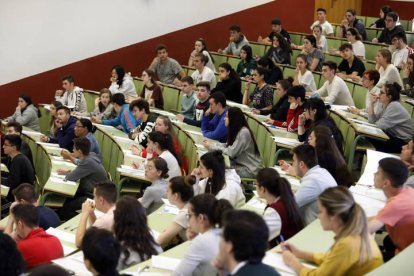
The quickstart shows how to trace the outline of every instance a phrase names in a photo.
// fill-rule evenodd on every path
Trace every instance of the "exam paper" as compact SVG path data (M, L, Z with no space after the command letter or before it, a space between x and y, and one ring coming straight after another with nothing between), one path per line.
M177 268L181 261L181 259L174 258L162 256L153 255L151 259L152 263L152 266L156 268L168 270L173 271Z

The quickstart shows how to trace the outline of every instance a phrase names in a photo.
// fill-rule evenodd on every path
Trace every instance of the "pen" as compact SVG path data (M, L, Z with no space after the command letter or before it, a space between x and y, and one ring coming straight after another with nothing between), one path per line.
M283 238L283 235L281 235L279 236L280 240L280 244L283 251L289 250L288 249L288 248L282 244L285 242L284 236Z

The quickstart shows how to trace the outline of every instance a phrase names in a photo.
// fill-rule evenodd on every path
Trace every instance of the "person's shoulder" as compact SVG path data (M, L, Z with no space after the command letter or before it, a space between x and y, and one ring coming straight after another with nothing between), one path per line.
M268 265L261 263L256 264L248 263L247 264L240 268L234 275L235 276L254 275L253 274L265 276L275 276L280 275L274 268Z

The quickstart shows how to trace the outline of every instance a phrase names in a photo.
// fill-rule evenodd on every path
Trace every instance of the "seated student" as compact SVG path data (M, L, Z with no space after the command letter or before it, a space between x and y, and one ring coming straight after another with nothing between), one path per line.
M235 208L241 207L245 202L245 198L241 186L241 181L239 176L234 169L227 169L225 165L224 158L221 151L212 151L205 154L200 157L200 163L199 167L193 170L192 175L196 176L197 180L196 185L194 185L194 194L196 195L204 193L212 194L218 199L227 199Z
M194 66L196 70L192 73L191 77L193 78L195 84L202 81L206 81L210 83L210 88L214 89L217 83L216 77L213 70L206 66L208 59L205 55L201 53L196 53L194 59Z
M77 119L71 115L69 108L65 106L61 106L56 109L57 113L57 118L62 127L58 129L56 137L49 136L49 137L43 135L39 138L43 142L59 144L59 147L67 150L72 152L73 146L73 140L75 137L74 129L76 124Z
M283 79L283 73L282 69L278 66L274 64L270 58L263 57L258 60L256 70L261 67L261 68L265 69L265 79L264 77L265 82L271 85L275 85L279 80ZM253 78L254 80L254 76L252 73Z
M302 53L307 56L306 57L307 62L309 65L309 69L312 71L321 71L322 69L322 65L324 61L324 55L321 50L319 50L317 45L316 38L312 35L306 35L304 38L303 50Z
M162 232L160 234L157 239L157 243L161 245L166 245L173 241L174 239L178 238L178 240L183 241L187 240L186 233L188 226L188 220L187 218L189 201L194 195L193 185L195 184L195 179L190 176L185 177L183 176L178 176L170 179L167 190L167 198L170 203L178 208L179 210L178 214L175 217L173 222Z
M21 125L17 122L8 122L6 126L6 135L10 135L12 134L21 136L23 129ZM27 143L22 140L21 146L20 148L20 152L26 156L27 156L33 166L33 157L32 152L30 148ZM2 156L2 163L6 164L6 166L11 161L9 157L5 156Z
M217 140L220 142L224 142L227 140L228 130L226 126L224 121L227 113L226 100L225 95L221 92L216 92L209 97L209 108L204 114L202 119L201 128L203 136L210 139ZM210 120L210 114L214 114L214 115Z
M401 153L400 155L401 161L403 161L407 167L410 173L414 168L414 137L413 140L412 140L402 147ZM412 173L411 175L404 184L413 188L414 188L414 176Z
M367 40L367 33L364 24L360 19L356 18L356 13L355 9L348 9L346 12L345 17L342 21L340 26L341 27L337 29L337 37L344 38L346 38L346 30L351 27L355 28L359 33L364 41Z
M87 112L87 107L86 100L83 93L83 89L75 86L74 79L71 75L67 75L62 78L62 86L64 90L56 90L55 96L55 100L61 102L63 105L68 107L71 111L80 112Z
M17 248L16 243L10 236L0 231L0 259L2 260L0 263L0 270L4 275L17 276L24 275L25 266L23 258L20 252Z
M322 33L324 36L333 37L334 35L333 27L332 26L326 19L326 10L323 8L318 8L316 11L317 16L318 20L317 20L311 25L310 29L313 30L313 27L317 25L320 25L322 29Z
M73 171L62 169L58 169L57 173L61 175L65 175L65 180L70 181L79 181L79 186L75 195L72 199L67 199L60 211L61 219L69 219L78 214L76 210L80 209L86 198L93 198L93 188L95 183L104 182L108 180L106 171L102 164L101 160L94 152L90 152L91 144L87 138L74 138L74 145L73 156L79 160L77 166Z
M113 229L115 236L120 243L122 248L121 255L118 264L118 269L120 270L135 264L140 263L148 259L153 255L156 255L163 251L155 241L147 222L147 218L144 207L135 198L128 196L123 196L116 204L116 208L114 212L114 225Z
M266 201L267 205L263 214L263 217L269 229L269 240L276 241L275 238L281 235L280 241L291 238L304 227L302 216L289 183L285 178L282 178L276 170L272 168L264 168L259 171L256 177L256 184L258 196ZM276 244L272 242L272 246Z
M365 66L361 60L357 57L355 55L352 48L353 47L350 43L345 43L340 46L339 50L341 55L343 59L337 68L339 72L339 73L336 74L343 79L346 79L359 80L354 77L357 76L362 77L363 73L365 70Z
M308 93L309 92L313 92L317 90L316 84L312 73L309 69L309 64L307 60L307 56L304 54L299 54L296 59L296 67L293 85L302 85Z
M392 35L392 46L390 46L390 48L392 52L392 64L399 69L402 69L404 65L407 61L409 55L413 53L413 49L407 46L406 42L404 41L404 37L403 33L396 33Z
M273 91L271 86L265 81L265 77L267 73L266 69L259 67L253 71L253 80L257 83L253 93L250 94L250 87L251 83L250 79L246 84L245 89L243 96L243 104L248 105L252 102L253 104L253 108L259 110L270 110L272 106L273 102Z
M163 205L162 198L166 197L167 186L168 170L168 166L166 161L163 158L157 157L147 161L145 165L145 178L152 183L146 188L144 192L142 197L138 199L139 201L146 210L146 213L149 215Z
M407 62L403 67L402 72L403 80L402 80L404 85L403 90L401 93L406 95L410 97L414 97L414 54L412 54L408 56Z
M233 209L232 205L225 199L216 199L212 194L202 194L194 197L190 200L188 208L188 219L189 229L193 232L198 234L192 241L188 249L177 268L175 270L172 275L176 276L183 275L214 275L211 273L215 273L215 269L211 266L211 262L218 253L219 251L219 244L221 229L223 215L229 210Z
M241 93L241 80L236 71L232 68L230 64L226 63L219 64L218 70L220 82L218 82L216 87L211 90L211 94L216 93L214 92L218 91L222 92L225 96L227 100L232 101L238 103L242 103L243 96Z
M328 51L328 46L326 38L322 33L322 27L319 25L315 25L312 30L312 32L315 38L317 43L318 49L320 49L323 53Z
M161 82L168 84L177 84L181 78L185 77L185 73L179 63L174 59L168 57L168 51L166 45L159 44L156 49L157 58L156 56L148 68L155 72Z
M211 144L207 141L204 141L203 144L209 151L220 150L225 154L229 156L231 165L240 177L246 177L253 178L257 173L259 169L263 168L262 162L256 141L247 123L244 113L237 107L229 107L225 120L225 124L228 129L228 133L227 142L222 144L221 143Z
M155 72L149 69L147 69L142 72L142 76L141 77L143 81L144 85L142 90L140 94L140 97L144 99L148 102L151 107L155 107L159 109L164 109L164 103L163 96L161 88L157 83L156 80L157 80Z
M117 189L114 183L107 181L109 182L102 182L95 184L94 189L94 201L87 200L82 204L81 215L78 227L76 231L76 246L80 247L88 225L88 223L93 227L102 228L112 232L114 221L114 212L117 199ZM95 209L103 213L98 219L95 214Z
M59 130L62 126L58 119L57 118L57 113L56 109L63 105L62 104L62 103L58 101L53 101L50 105L50 114L51 118L49 123L50 133L50 137L57 137L58 128Z
M218 256L214 259L213 264L220 270L227 271L236 276L249 275L276 276L281 275L272 267L262 263L262 260L266 253L268 242L269 230L264 220L256 213L246 210L229 211L224 215L223 224L223 232L220 240L220 244Z
M20 152L22 141L21 137L18 135L6 135L3 147L5 154L9 156L10 160L11 160L7 167L9 171L7 178L3 177L1 183L6 186L10 187L9 193L7 197L9 201L13 201L12 191L18 186L23 183L28 183L33 184L35 180L35 174L33 166L30 161L25 155Z
M327 188L319 197L318 204L320 208L319 213L320 222L324 230L329 230L334 232L335 236L335 242L327 253L323 254L303 251L299 249L291 243L286 243L282 244L288 249L283 251L283 257L284 263L293 268L297 274L304 275L363 275L383 264L382 256L375 241L369 235L365 213L361 207L355 201L351 193L344 187ZM299 259L315 262L318 268L309 268L300 263Z
M104 88L100 90L99 98L95 102L95 107L93 111L84 113L80 112L74 112L74 115L86 116L91 117L95 117L101 120L110 119L112 119L114 116L113 104L111 103L111 99L112 95L110 90L108 88Z
M353 99L346 83L340 77L335 74L337 67L336 62L328 61L323 63L322 71L322 75L326 80L322 87L314 92L313 96L322 98L322 100L331 104L340 105L353 106L355 105Z
M201 53L207 57L208 59L207 63L206 61L206 66L212 70L214 73L216 69L215 70L214 61L209 52L207 48L207 46L205 40L201 38L200 38L195 41L195 43L194 50L191 52L188 63L188 66L193 67L194 67L194 62L195 54L200 53Z
M82 241L81 248L83 255L85 267L94 275L105 275L118 276L117 267L118 263L121 253L121 245L110 231L93 227L87 230L84 237Z
M40 113L39 109L32 103L31 97L25 94L21 94L18 99L18 104L15 111L13 115L5 119L8 122L16 122L23 126L27 127L35 131L40 131L39 121Z
M38 223L39 219L38 211L35 206L27 204L16 204L11 210L10 216L13 220L15 225L15 230L19 240L17 243L17 247L24 259L27 268L30 269L36 266L50 262L55 259L63 257L63 249L61 243L57 237L50 235L40 228Z
M55 211L45 206L39 206L38 203L34 187L32 184L27 183L23 183L13 190L14 200L19 204L27 204L35 206L37 210L39 218L39 226L45 230L46 230L50 227L56 227L60 225L60 220L58 216ZM11 221L9 218L8 223Z
M380 75L380 79L377 84L376 86L380 88L387 83L391 83L391 84L395 82L398 83L402 88L403 84L398 69L392 64L391 63L391 57L392 59L391 52L387 49L379 49L376 58L376 69L379 71Z
M150 112L149 103L143 98L132 101L129 107L129 111L133 112L135 118L140 124L128 134L129 138L135 140L136 143L142 145L140 146L146 147L148 134L152 131L155 125L155 122L158 115Z
M272 42L271 46L264 56L266 58L270 58L270 59L276 67L279 64L290 64L290 58L292 50L289 44L284 37L280 34L275 33L271 38Z
M197 89L196 95L197 97L197 102L195 108L195 114L193 118L186 118L178 113L177 118L180 121L182 121L187 124L199 127L201 127L201 123L204 116L204 113L208 110L210 105L209 101L210 91L210 84L207 82L200 82L196 85Z
M120 93L124 94L125 98L130 97L136 97L137 95L135 86L132 78L129 74L125 72L124 68L120 65L116 65L112 67L110 82L111 80L111 86L110 84L109 90L111 91L112 95L119 93Z
M279 99L276 104L272 106L272 108L267 110L265 109L260 110L254 109L251 111L255 114L266 115L270 114L269 118L273 120L286 121L289 108L290 104L288 100L288 97L287 92L292 86L292 78L288 78L288 79L281 80L280 79L276 85L276 90L277 96Z
M375 217L369 218L368 227L370 233L374 233L379 230L384 226L392 241L389 246L384 242L383 254L385 261L387 261L414 242L414 235L412 230L414 225L414 215L412 211L414 207L414 189L404 186L408 176L408 171L406 165L400 160L393 158L385 158L379 161L378 169L374 176L374 184L377 189L382 189L387 199L387 202L383 209L381 209Z
M281 20L278 18L276 18L271 21L271 33L265 38L263 39L260 35L258 38L258 42L270 45L272 41L272 37L276 34L281 34L286 40L290 45L291 43L291 39L289 33L284 29L283 29Z
M348 28L347 30L346 37L347 41L352 45L352 49L355 56L361 60L365 60L365 46L361 40L362 40L362 38L358 31L354 28Z
M257 63L253 56L252 48L248 45L245 45L241 48L240 53L240 59L241 59L237 66L237 74L241 77L249 77L252 75L253 71L257 66Z
M181 90L183 94L181 98L181 110L180 114L177 115L177 118L181 121L185 120L184 119L184 118L192 120L194 118L196 111L195 107L197 103L197 92L194 91L194 85L193 87L194 82L192 78L189 76L185 76L181 81Z
M349 111L350 111L354 114L355 114L368 118L368 115L367 110L371 103L373 99L372 95L374 95L379 96L380 92L380 90L376 85L380 79L380 75L378 71L374 69L369 69L363 73L362 80L362 86L366 88L367 88L365 106L367 107L363 109L359 109L355 107L349 107ZM380 101L375 101L374 106L374 112L375 114L379 114L382 112L383 108L382 103L378 102Z
M286 128L288 132L296 132L298 128L299 116L304 112L303 106L305 102L305 98L306 94L305 88L302 86L293 86L287 91L288 99L290 104L287 116L286 121L281 121L277 120L267 119L266 122L273 125Z
M373 95L374 99L368 108L368 121L374 124L381 129L388 135L390 139L384 142L382 141L371 139L370 140L379 151L388 152L392 153L401 151L401 147L410 141L414 135L414 125L410 115L400 102L400 98L401 86L396 83L392 84L385 84L382 89L379 96ZM381 102L383 106L383 111L379 114L374 113L374 104L376 100Z
M295 199L300 209L304 219L305 224L308 224L317 218L319 209L317 203L318 196L327 188L337 186L337 184L335 180L329 172L318 165L317 157L315 149L309 145L299 145L292 150L293 154L293 165L292 165L297 176L301 177L301 184L295 194Z
M403 35L403 39L406 43L407 41L405 31L403 26L397 24L399 21L399 17L397 13L391 11L386 14L385 19L385 27L378 38L373 38L372 42L377 43L384 43L390 45L392 44L392 36L396 33L402 33Z
M379 12L380 17L373 23L368 27L372 28L376 28L381 29L385 28L385 24L386 16L389 12L392 12L391 6L385 5L380 9L380 14Z
M229 30L230 32L230 42L227 47L223 50L222 49L218 49L219 53L231 55L240 56L240 52L241 48L245 45L249 45L248 39L242 34L240 26L236 25L232 25Z

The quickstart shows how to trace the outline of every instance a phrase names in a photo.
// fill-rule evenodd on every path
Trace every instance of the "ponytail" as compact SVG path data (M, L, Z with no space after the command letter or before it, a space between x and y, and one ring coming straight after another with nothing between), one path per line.
M222 199L217 200L214 195L208 194L201 194L191 198L190 203L192 208L192 212L196 215L200 215L201 214L206 216L211 226L218 228L222 226L222 220L226 212L234 208L228 200Z

